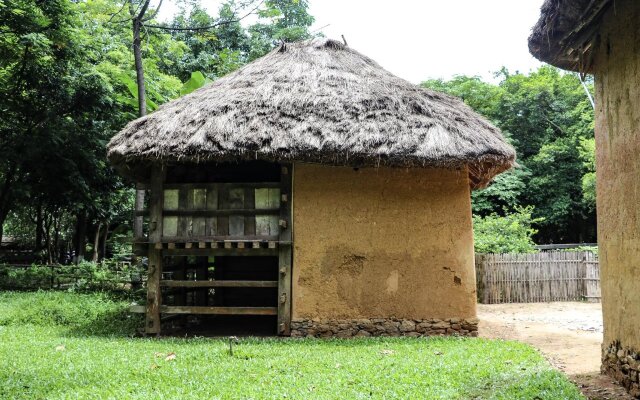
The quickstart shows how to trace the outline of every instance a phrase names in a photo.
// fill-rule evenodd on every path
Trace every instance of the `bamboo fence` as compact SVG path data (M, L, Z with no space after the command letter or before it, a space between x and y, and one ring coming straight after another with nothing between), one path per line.
M478 301L485 304L546 302L553 301L581 301L600 302L599 264L596 254L588 251L569 252L565 251L552 251L526 254L476 254L476 270L478 294Z

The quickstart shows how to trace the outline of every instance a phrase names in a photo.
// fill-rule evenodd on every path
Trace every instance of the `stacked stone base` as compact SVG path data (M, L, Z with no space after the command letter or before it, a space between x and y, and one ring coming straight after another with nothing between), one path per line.
M614 342L607 346L603 346L602 373L610 376L625 387L633 397L640 399L640 353L629 348L624 347L618 342Z
M448 319L425 319L421 320L405 319L374 318L368 319L346 320L342 319L328 320L306 319L299 319L291 321L291 337L338 337L342 338L380 336L407 336L411 337L456 335L461 336L478 336L478 322L477 318L467 319L452 318Z

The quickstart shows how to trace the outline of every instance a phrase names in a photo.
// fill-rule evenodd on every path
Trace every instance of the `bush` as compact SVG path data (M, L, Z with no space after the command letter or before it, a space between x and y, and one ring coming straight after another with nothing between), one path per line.
M84 262L77 265L35 265L25 268L18 268L6 265L0 265L0 288L11 290L62 289L82 292L97 291L129 292L133 283L141 283L143 274L141 267L107 261L102 263Z
M505 210L505 215L501 216L494 213L484 217L477 216L473 216L475 251L478 253L529 253L535 251L535 245L532 236L538 231L531 226L541 220L532 218L533 206L516 207L512 213Z

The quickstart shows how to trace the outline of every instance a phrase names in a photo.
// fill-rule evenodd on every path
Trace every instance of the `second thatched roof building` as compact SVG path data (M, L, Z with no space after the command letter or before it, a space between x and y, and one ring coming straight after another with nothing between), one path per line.
M283 45L262 58L197 91L165 105L152 114L132 122L108 144L110 161L123 173L141 184L139 198L149 189L149 211L137 211L138 242L147 243L150 265L147 306L147 332L160 331L160 314L207 314L214 325L227 325L251 317L250 327L265 321L275 334L329 336L462 333L476 332L474 261L469 189L486 186L495 175L512 167L516 154L497 130L456 98L417 87L385 71L373 61L339 42L324 39ZM148 234L143 232L141 220L149 215Z

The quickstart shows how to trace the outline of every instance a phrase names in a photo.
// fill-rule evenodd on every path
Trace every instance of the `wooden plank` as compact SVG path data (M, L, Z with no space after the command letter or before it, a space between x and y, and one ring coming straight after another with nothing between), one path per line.
M261 248L253 249L222 248L200 249L198 248L184 249L173 248L175 249L165 249L161 251L164 256L278 256L278 250L276 249Z
M151 173L150 188L151 188L149 209L150 209L149 245L148 264L147 294L146 317L145 330L147 334L159 334L161 329L160 322L160 318L161 292L159 283L162 272L162 249L156 249L155 244L162 242L163 202L164 197L163 188L163 184L166 171L164 165L155 165L151 167Z
M201 288L224 287L248 287L261 288L278 287L278 281L254 281L232 280L195 281L185 280L164 280L160 281L160 286L171 287L184 287Z
M277 307L218 307L196 306L163 306L159 308L161 313L172 314L200 314L223 315L277 315ZM129 307L129 312L134 313L144 313L146 309L144 305L133 305Z
M265 243L271 240L274 244L274 248L277 243L279 236L261 237L263 236L245 236L241 235L237 236L209 236L187 237L167 237L163 238L163 243L171 243L202 242L208 243L215 242L251 242L255 241ZM150 242L142 242L146 244Z
M284 222L280 227L278 253L279 264L278 269L279 272L278 285L277 331L279 335L290 336L291 312L291 302L292 256L292 232L293 228L292 211L292 201L280 202L280 214L279 219ZM292 192L293 164L281 164L281 171L280 191L276 195L276 199L280 199L282 194L286 195L288 199L293 199ZM269 242L269 248L273 243Z
M244 236L254 236L256 233L256 220L255 215L244 215ZM255 193L256 189L252 188L244 188L245 192L244 197L244 209L255 210Z
M187 210L189 206L189 190L186 188L182 188L179 192L179 197L178 206L179 210L166 210L164 213L165 216L178 216L177 235L179 237L189 237L191 232L190 233L191 214L179 214ZM180 212L177 214L170 214L170 213Z
M164 210L164 216L193 217L204 217L202 218L210 217L223 216L238 215L254 217L255 216L266 216L270 215L277 216L281 212L277 209L219 209L215 210L199 209L188 210L182 209L175 210ZM145 210L140 211L136 211L135 215L139 217L149 216L149 212Z
M278 309L275 307L221 307L199 306L162 306L160 310L161 313L174 314L199 314L222 315L277 315Z
M143 223L143 215L138 216L137 212L144 212L145 191L138 184L136 191L136 195L134 209L134 238L139 239L144 238Z
M226 182L210 183L204 182L202 183L168 183L164 185L165 189L179 189L188 188L192 189L209 188L221 189L236 188L280 188L280 182ZM148 189L149 185L142 183L138 185L141 189Z

